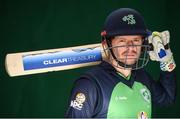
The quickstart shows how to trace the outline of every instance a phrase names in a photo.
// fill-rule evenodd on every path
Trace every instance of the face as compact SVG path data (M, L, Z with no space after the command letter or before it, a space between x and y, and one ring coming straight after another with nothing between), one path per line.
M128 35L126 36L115 36L113 40L112 38L112 47L115 47L113 48L112 48L114 53L118 60L124 63L125 64L131 65L135 63L138 59L140 57L141 51L141 47L143 40L142 36L136 35Z

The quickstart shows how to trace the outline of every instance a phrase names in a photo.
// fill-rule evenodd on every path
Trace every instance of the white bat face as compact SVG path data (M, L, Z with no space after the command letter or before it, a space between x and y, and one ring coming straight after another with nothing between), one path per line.
M33 74L50 72L77 68L87 66L95 65L99 64L102 60L104 55L102 55L101 49L101 44L89 44L91 45L78 46L74 47L64 48L52 49L35 51L25 52L7 54L6 57L5 64L7 73L11 76L16 76Z

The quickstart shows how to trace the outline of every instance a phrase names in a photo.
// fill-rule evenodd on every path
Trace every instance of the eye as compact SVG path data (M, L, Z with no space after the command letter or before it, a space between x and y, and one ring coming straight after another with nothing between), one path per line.
M125 42L125 40L124 39L120 39L119 42Z
M134 39L133 42L137 43L141 43L142 39Z
M127 41L124 39L118 39L118 43L123 43Z

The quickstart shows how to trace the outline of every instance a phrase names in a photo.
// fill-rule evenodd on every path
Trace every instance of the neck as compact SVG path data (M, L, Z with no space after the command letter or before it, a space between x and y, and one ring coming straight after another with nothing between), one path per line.
M126 69L117 67L115 67L116 70L121 73L124 77L128 77L131 73L131 70L130 69Z
M132 70L130 69L119 66L115 65L118 63L115 61L110 63L112 64L112 66L120 73L125 77L128 77L131 73Z

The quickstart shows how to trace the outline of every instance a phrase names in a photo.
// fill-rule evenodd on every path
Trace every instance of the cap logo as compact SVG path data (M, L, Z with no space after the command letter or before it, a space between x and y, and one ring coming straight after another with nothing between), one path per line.
M122 20L125 22L127 22L127 24L132 24L130 25L136 24L136 22L133 15L131 14L128 15L123 17Z

